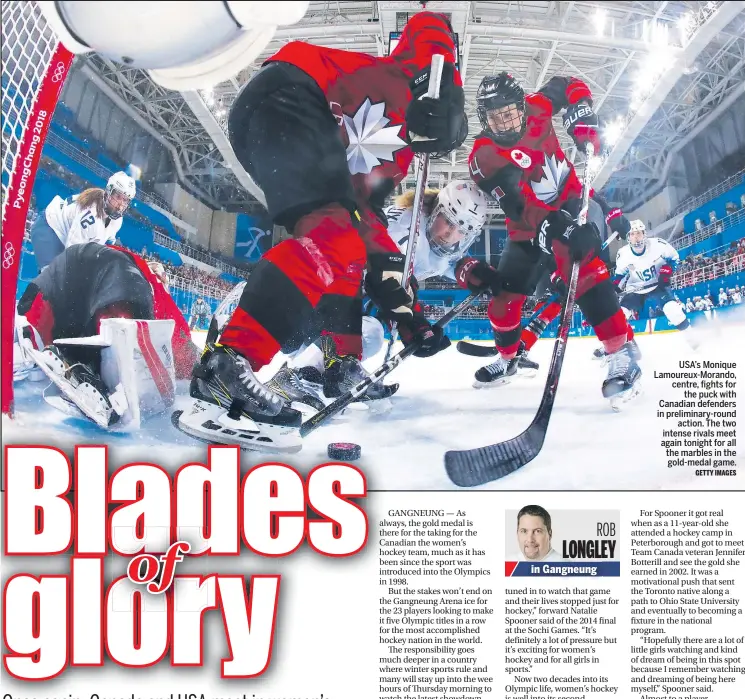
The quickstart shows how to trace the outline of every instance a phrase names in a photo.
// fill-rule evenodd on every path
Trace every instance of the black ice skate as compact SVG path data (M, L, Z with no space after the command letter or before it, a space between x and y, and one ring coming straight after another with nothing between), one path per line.
M323 376L315 367L291 368L285 363L282 367L266 385L266 387L281 396L288 404L297 403L319 410L323 409L325 404L318 393L322 390Z
M337 353L332 336L326 335L321 338L321 347L324 355L323 392L326 398L338 398L370 375L364 368L358 359L352 355L340 357ZM368 402L386 399L395 394L399 387L398 383L387 385L380 382L374 384L361 396L357 400L361 402Z
M123 391L110 392L93 366L94 362L84 361L82 353L87 351L90 356L90 349L82 349L71 346L63 348L53 344L48 346L42 352L27 348L39 368L59 389L67 406L50 400L49 403L71 414L75 414L75 408L79 411L80 416L88 418L103 428L109 428L117 423L127 406Z
M282 453L298 452L302 447L299 431L302 413L289 407L283 397L260 382L254 374L247 360L230 348L219 345L208 345L199 364L194 367L189 393L195 400L190 410L174 412L171 422L181 431L205 442L236 445L244 449Z
M493 387L508 383L517 376L529 378L535 376L539 368L538 364L528 358L524 343L521 342L516 356L510 360L506 360L501 357L491 364L481 368L476 372L475 377L474 387L479 389Z
M632 342L627 342L616 352L609 355L609 361L608 374L602 386L603 397L609 398L613 411L620 411L623 404L634 398L640 392L641 388L639 381L641 377L641 371L635 358L635 353Z

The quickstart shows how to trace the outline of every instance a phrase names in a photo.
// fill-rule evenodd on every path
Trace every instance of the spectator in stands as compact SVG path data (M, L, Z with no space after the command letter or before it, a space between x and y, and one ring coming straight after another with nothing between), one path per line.
M742 295L739 285L733 291L731 298L733 305L738 305L742 303Z
M718 305L721 307L729 305L729 298L727 293L723 287L721 287L719 292L718 301Z
M106 189L90 188L66 200L57 195L33 224L30 235L38 269L43 270L58 255L72 245L90 242L97 242L101 244L113 243L121 226L121 218L135 194L135 181L123 172L114 174L108 181Z
M208 323L208 317L212 312L210 307L202 297L200 297L192 304L191 315L190 329L193 330L195 326L199 329L204 329Z

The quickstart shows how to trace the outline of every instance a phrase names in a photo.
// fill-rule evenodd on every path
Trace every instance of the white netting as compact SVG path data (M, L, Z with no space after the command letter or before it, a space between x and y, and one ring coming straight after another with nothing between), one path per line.
M48 27L35 2L20 0L2 0L2 7L2 217L4 222L9 187L16 172L16 159L22 138L41 83L58 42L55 36Z

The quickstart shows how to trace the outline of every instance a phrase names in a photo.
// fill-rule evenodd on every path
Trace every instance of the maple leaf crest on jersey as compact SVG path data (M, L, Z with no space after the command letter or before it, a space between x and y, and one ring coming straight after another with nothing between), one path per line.
M408 145L398 135L402 125L386 126L391 121L384 115L386 106L384 102L372 103L367 97L352 117L342 114L350 144L347 149L347 158L350 174L369 174L382 160L393 162L395 152Z
M555 154L547 155L542 166L543 175L538 182L531 180L530 184L537 198L546 203L549 203L556 199L559 193L562 189L570 171L566 162L562 157L557 158Z

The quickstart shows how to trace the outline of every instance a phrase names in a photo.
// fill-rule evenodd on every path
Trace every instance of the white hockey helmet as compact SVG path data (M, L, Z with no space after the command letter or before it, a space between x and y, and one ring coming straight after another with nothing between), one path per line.
M628 234L628 240L633 252L640 253L644 251L646 244L646 228L643 221L638 219L630 221L630 230Z
M480 234L485 223L487 215L488 201L485 194L471 180L457 180L449 183L438 194L430 217L426 235L431 248L440 257L462 257ZM444 221L438 220L438 216L442 216Z
M178 91L204 89L227 80L249 65L270 43L278 26L295 24L303 17L309 5L307 1L266 1L228 0L221 2L198 0L187 2L155 1L135 3L109 0L105 2L63 0L58 2L40 0L38 4L45 18L64 46L75 54L95 52L121 64L148 70L153 80L163 87Z
M129 206L136 193L136 188L135 181L128 175L124 172L120 171L112 175L108 180L104 195L104 206L106 213L110 218L115 219L121 218Z

